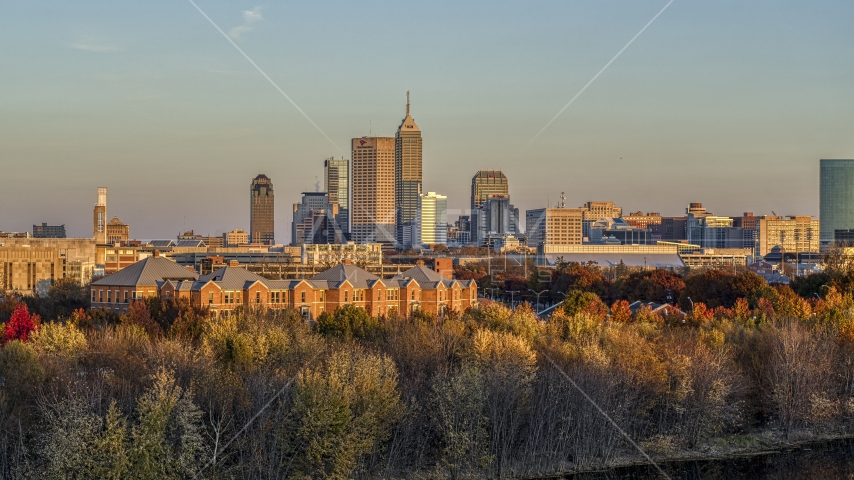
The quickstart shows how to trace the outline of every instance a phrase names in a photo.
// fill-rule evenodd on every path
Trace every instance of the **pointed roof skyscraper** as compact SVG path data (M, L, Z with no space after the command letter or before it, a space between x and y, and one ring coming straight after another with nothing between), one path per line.
M410 114L409 92L407 92L406 115L398 129L395 138L395 197L396 219L396 238L398 248L406 249L412 247L412 227L417 219L419 202L422 191L422 141L420 129Z

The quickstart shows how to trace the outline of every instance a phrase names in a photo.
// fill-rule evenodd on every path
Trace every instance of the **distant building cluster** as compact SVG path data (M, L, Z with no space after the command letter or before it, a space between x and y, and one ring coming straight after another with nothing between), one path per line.
M217 235L198 235L189 230L173 239L133 240L130 227L115 215L108 217L107 188L99 187L94 208L91 238L67 238L65 225L34 224L31 232L0 232L0 289L33 293L59 278L72 278L84 285L94 277L118 273L148 258L160 258L198 276L239 264L254 275L313 278L321 271L348 262L380 278L389 273L382 256L407 252L430 253L435 246L486 248L486 252L509 253L534 257L538 265L549 266L561 261L594 262L601 267L696 268L756 265L755 272L766 272L766 265L778 265L773 273L780 276L784 262L795 264L798 274L815 271L823 253L836 244L854 248L854 160L820 160L820 216L745 213L735 216L713 214L701 203L689 203L681 216L667 216L657 212L636 211L624 214L623 208L610 201L586 201L579 207L568 206L562 191L557 202L521 211L511 201L509 178L500 170L478 170L471 178L470 209L449 220L447 196L423 188L423 134L412 116L408 91L404 117L393 137L369 136L351 139L351 159L330 157L323 160L323 188L303 192L300 201L292 205L290 241L276 243L274 181L263 173L250 180L249 229L234 228ZM173 284L178 296L191 279L187 278ZM262 282L271 293L277 290Z

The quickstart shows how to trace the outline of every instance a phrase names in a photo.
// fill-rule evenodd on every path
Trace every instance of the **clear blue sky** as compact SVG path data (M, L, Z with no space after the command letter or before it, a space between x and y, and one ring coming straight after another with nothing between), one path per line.
M248 227L249 183L258 172L272 177L277 193L277 241L290 241L291 205L321 177L324 157L346 155L351 137L393 134L404 113L405 91L412 91L412 113L424 135L424 189L449 195L449 210L468 207L471 176L479 169L502 169L509 177L512 202L522 210L541 207L564 191L571 207L592 200L614 200L627 211L658 211L666 215L680 215L689 201L700 201L715 214L765 213L818 215L818 158L854 158L854 2L675 1L533 144L524 146L665 4L666 0L515 2L277 2L196 0L198 4L344 151L338 150L268 83L188 1L24 1L0 2L0 230L30 230L33 223L65 224L71 236L89 236L97 186L109 187L109 216L118 215L138 238L172 238L184 228L205 234Z

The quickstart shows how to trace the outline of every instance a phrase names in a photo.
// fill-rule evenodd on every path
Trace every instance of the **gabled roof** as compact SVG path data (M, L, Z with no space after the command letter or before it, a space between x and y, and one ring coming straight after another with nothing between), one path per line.
M379 277L370 273L363 269L350 264L340 264L310 278L310 281L322 280L327 281L330 288L336 288L346 280L355 288L360 289L370 288L370 286L374 281L379 279Z
M666 310L671 309L678 312L685 314L675 306L668 304L661 304L653 302L644 303L640 301L635 301L629 305L630 310L632 315L636 315L643 307L649 307L652 312L656 313L662 310Z
M166 248L175 246L175 242L174 241L170 239L171 240L152 240L148 242L148 244L154 247L159 248Z
M172 245L179 247L197 247L195 248L205 247L206 245L203 240L197 239L179 239L176 243Z
M218 269L209 274L198 277L198 282L194 285L194 289L198 289L209 282L212 281L216 283L224 290L243 290L247 283L251 284L259 280L266 285L266 279L247 270L241 267L230 267L226 266Z
M93 283L94 286L153 286L165 280L195 280L197 275L174 262L162 257L149 257Z
M158 283L158 288L162 288L167 284L171 285L175 291L190 291L195 280L166 280Z
M422 265L418 265L393 277L392 280L403 280L410 278L416 281L422 288L433 289L437 288L439 284L443 284L446 288L451 286L453 280L446 278L437 272Z

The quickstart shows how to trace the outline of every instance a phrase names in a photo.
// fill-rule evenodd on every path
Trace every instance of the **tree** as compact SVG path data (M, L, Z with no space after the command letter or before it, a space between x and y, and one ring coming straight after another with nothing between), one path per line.
M137 424L133 426L130 437L131 443L129 459L131 470L136 478L153 479L168 477L176 478L192 476L203 463L204 442L201 433L201 412L193 402L191 394L177 385L172 372L162 368L154 375L152 386L137 400Z
M566 315L572 316L583 311L587 311L591 309L596 311L600 310L597 305L602 304L600 297L593 293L579 290L572 290L567 295L562 305ZM595 307L590 307L592 303Z
M63 318L69 316L74 311L78 309L88 309L90 305L90 301L89 293L87 288L71 278L62 278L53 282L48 291L48 297L50 305L50 312L51 318Z
M559 262L553 274L552 291L552 297L557 296L557 292L566 292L572 290L578 290L592 293L602 298L610 298L612 283L606 279L601 271L593 264L588 264L584 265L573 262L571 263Z
M325 312L319 317L317 326L318 332L326 336L332 336L340 338L348 342L352 337L361 338L369 338L379 331L380 325L376 318L371 317L365 309L351 304L349 304L335 310L332 314Z
M397 389L397 370L391 358L375 355L356 348L333 352L321 366L308 369L299 376L283 434L285 442L285 466L290 476L300 478L352 478L359 458L378 448L390 435L392 426L401 416L403 409Z
M629 307L629 303L624 300L616 300L611 307L611 321L622 323L628 323L631 319L632 313Z
M159 337L163 332L160 326L152 318L147 302L138 300L130 303L126 312L121 317L121 323L125 325L133 325L138 326L145 330L151 338Z
M691 310L691 302L703 302L710 308L721 306L732 308L738 298L749 298L755 304L759 298L765 298L769 295L774 295L763 278L752 272L743 272L735 274L728 271L718 270L711 270L701 273L690 275L684 279L685 287L679 298L680 309Z
M40 327L40 316L35 314L31 316L25 303L19 303L16 307L8 323L7 323L2 342L4 346L11 340L19 340L25 343L31 334Z
M663 303L674 303L679 297L685 286L681 276L671 271L658 269L656 270L635 272L621 279L617 284L618 298L632 302L637 301Z

